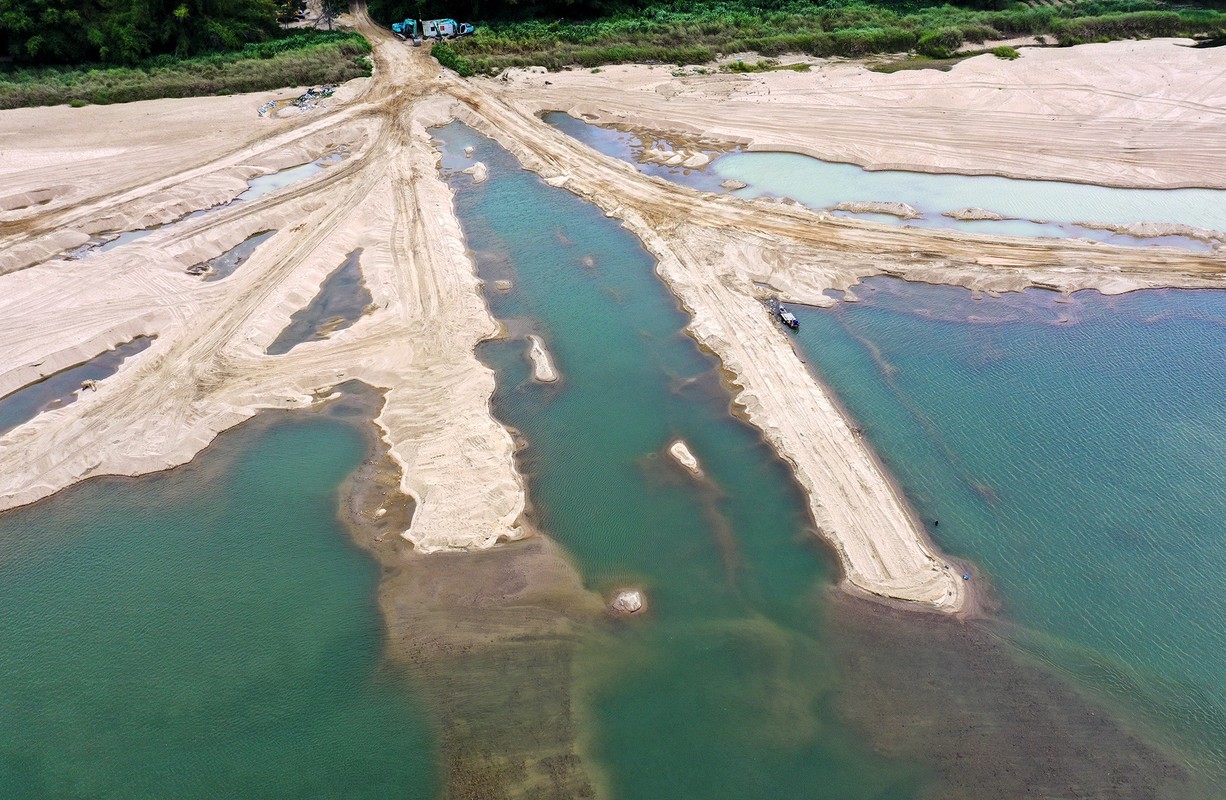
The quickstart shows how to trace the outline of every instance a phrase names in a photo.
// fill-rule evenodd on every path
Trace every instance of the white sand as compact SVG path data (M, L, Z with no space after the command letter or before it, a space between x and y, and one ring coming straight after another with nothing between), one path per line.
M1029 52L1018 62L973 58L952 71L877 75L848 64L820 65L816 72L679 78L640 66L547 76L518 70L508 82L442 76L425 48L414 50L360 19L376 46L376 77L346 85L330 108L279 120L258 119L254 110L272 94L1 113L0 296L0 395L139 334L158 335L155 344L79 400L0 436L0 509L32 502L90 475L145 473L188 461L222 431L264 408L301 408L342 380L361 379L388 391L378 422L419 508L405 537L424 550L483 547L523 535L524 487L512 460L513 439L488 413L494 377L473 355L476 344L499 329L489 316L425 127L455 115L494 137L550 183L586 197L631 229L659 261L658 272L693 317L689 330L732 374L738 407L790 464L807 494L814 523L839 555L846 590L936 611L960 612L970 599L958 570L933 547L877 462L797 355L760 301L768 286L787 301L830 304L825 289L847 289L864 276L885 273L994 291L1037 285L1118 292L1149 286L1222 286L1226 269L1221 255L1121 248L1069 240L1032 241L876 225L768 202L701 193L648 178L555 132L534 115L544 108L585 110L602 120L636 123L862 163L1148 185L1226 185L1223 50L1192 50L1159 40ZM349 328L272 358L262 350L356 246L376 309ZM79 263L56 260L55 253L100 231L148 226L236 196L250 176L306 161L343 143L352 157L305 183L162 231ZM182 271L268 228L279 232L229 279L205 285Z
M696 476L702 476L703 472L697 459L689 448L685 441L678 439L671 443L668 448L668 452L673 459L684 468Z
M534 378L538 381L549 383L557 381L559 377L551 356L540 336L530 335L529 359L532 365Z

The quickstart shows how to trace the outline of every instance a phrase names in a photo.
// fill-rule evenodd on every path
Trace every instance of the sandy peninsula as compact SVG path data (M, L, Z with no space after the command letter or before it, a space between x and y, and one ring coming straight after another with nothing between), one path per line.
M514 466L512 437L489 413L494 375L473 356L478 342L496 335L426 129L455 117L491 136L549 183L585 197L637 235L658 261L658 273L691 316L690 334L718 357L731 378L735 405L789 464L808 498L814 526L838 556L847 591L909 607L957 614L973 604L962 570L935 548L880 464L762 306L765 295L813 305L833 302L824 293L878 273L1001 291L1033 285L1118 292L1151 286L1223 286L1226 266L1221 255L892 227L810 211L802 207L699 192L645 177L629 166L594 152L541 122L539 111L562 109L593 119L885 167L982 172L1146 186L1226 186L1225 103L1205 74L1222 74L1226 49L1194 50L1161 40L1029 52L1017 62L972 58L951 71L879 75L847 63L817 64L814 72L671 77L667 70L631 66L551 75L515 70L505 80L462 80L359 16L354 22L375 42L376 76L346 85L329 108L284 119L260 119L254 109L275 94L83 108L32 109L0 114L5 198L0 198L0 395L143 333L158 339L70 407L48 411L0 438L0 510L32 502L93 474L136 475L184 463L223 431L263 409L316 405L343 381L359 379L387 393L377 423L417 510L402 537L420 551L485 548L524 536L525 484ZM263 351L346 254L359 247L375 309L349 328L276 357ZM99 233L155 226L234 198L253 176L308 161L343 144L350 158L285 190L160 229L137 242L75 262L63 252ZM205 285L183 271L269 229L277 233L231 277ZM129 134L156 119L158 136ZM42 132L57 129L54 149Z

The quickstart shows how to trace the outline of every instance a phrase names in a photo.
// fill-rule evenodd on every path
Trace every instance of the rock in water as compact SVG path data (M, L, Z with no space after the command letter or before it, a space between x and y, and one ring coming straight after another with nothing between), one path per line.
M669 454L682 466L694 475L702 475L702 470L696 458L683 440L678 439L673 442L668 449Z
M738 180L729 178L723 181L720 185L723 188L729 190L737 190L746 188L748 184Z
M639 612L644 606L644 599L641 591L637 590L622 590L616 594L610 606L613 611L623 614L633 614Z
M488 178L488 169L483 162L478 161L472 166L460 171L464 173L471 175L475 184L479 184L485 182Z

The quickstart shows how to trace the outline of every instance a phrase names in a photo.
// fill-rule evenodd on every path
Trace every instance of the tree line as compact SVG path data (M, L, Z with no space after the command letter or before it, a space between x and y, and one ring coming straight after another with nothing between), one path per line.
M289 0L0 0L0 54L17 64L76 64L87 63L134 64L162 54L183 57L234 50L273 37L279 30L278 18L286 19Z

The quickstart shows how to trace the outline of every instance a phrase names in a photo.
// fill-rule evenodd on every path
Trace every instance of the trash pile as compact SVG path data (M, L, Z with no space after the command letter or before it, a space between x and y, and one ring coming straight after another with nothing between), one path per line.
M258 113L261 117L266 116L269 112L284 106L293 106L298 108L300 112L305 112L316 108L321 100L331 97L334 93L336 87L329 85L325 85L318 88L310 88L304 94L289 102L278 100L269 101L259 108Z

